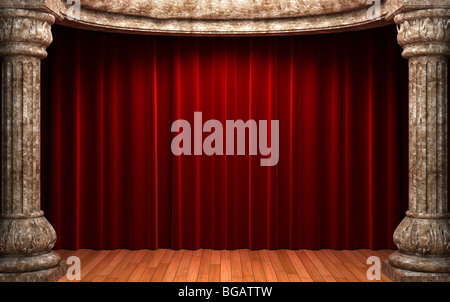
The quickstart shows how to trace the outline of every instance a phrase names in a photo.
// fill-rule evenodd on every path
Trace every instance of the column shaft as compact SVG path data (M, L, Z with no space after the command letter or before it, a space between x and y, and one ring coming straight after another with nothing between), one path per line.
M394 17L398 26L398 42L404 49L403 56L409 60L409 208L405 217L394 232L394 242L400 250L390 256L383 266L383 272L394 281L450 281L450 215L447 208L448 150L447 125L448 114L447 93L448 55L450 55L449 39L450 31L450 10L440 9L431 9L408 12Z
M40 209L40 60L46 56L46 48L51 42L51 25L54 21L54 17L47 13L18 9L0 9L0 46L2 85L1 105L2 113L1 129L2 133L1 145L2 157L2 189L0 219L0 281L56 281L64 275L67 269L66 264L59 255L51 251L56 241L56 233Z

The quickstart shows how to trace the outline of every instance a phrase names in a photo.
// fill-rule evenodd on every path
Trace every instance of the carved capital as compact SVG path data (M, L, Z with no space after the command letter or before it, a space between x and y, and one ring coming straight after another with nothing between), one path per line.
M450 38L450 10L446 9L431 9L427 10L421 10L409 12L397 15L394 19L397 25L398 33L397 39L399 44L404 48L403 57L408 58L413 56L426 55L450 55L450 48L449 44Z
M52 15L47 13L28 10L14 9L0 9L0 56L17 55L26 55L40 58L44 58L47 56L46 49L52 42L51 26L55 21L55 17Z

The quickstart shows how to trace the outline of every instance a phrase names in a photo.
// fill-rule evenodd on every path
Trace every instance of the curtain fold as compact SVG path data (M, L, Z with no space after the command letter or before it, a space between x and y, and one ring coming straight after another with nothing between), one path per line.
M54 40L42 69L42 108L44 121L42 125L42 183L43 209L58 234L56 248L75 249L81 248L110 249L118 248L229 249L245 248L256 249L298 248L317 249L394 248L391 235L405 213L407 201L407 114L407 61L401 58L401 48L397 46L395 26L357 32L322 35L277 37L231 38L138 36L84 31L54 26ZM260 166L261 154L249 155L249 138L257 132L247 131L245 155L172 155L171 142L178 133L171 133L172 122L182 119L191 123L192 151L211 133L194 136L194 112L201 112L203 121L218 120L224 128L224 154L226 142L225 120L257 121L268 120L268 143L273 134L270 129L270 120L279 120L279 160L276 166Z

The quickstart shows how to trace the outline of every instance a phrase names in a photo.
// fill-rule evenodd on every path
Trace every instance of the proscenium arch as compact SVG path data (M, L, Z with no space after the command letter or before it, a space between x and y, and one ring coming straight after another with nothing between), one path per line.
M67 272L67 265L52 249L56 240L56 233L40 209L40 60L46 57L46 49L52 41L51 26L55 21L61 25L85 29L136 34L206 36L252 36L309 34L361 30L396 23L398 27L398 42L404 49L403 56L409 60L410 99L409 180L409 211L394 233L394 241L399 249L383 264L383 272L394 281L450 281L450 217L447 206L447 165L448 161L447 118L448 57L450 53L450 2L446 0L336 0L147 0L74 0L70 1L62 0L0 0L0 52L2 72L2 158L12 164L2 166L2 205L0 215L0 281L57 281Z

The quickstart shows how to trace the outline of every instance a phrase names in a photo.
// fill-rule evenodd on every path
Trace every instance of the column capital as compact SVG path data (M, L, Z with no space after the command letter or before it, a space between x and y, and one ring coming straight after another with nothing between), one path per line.
M19 9L36 11L49 13L54 16L59 20L63 20L63 16L61 13L61 8L64 7L64 1L58 0L0 0L0 9L15 9L15 10Z
M404 50L402 54L406 59L414 56L435 55L439 55L450 56L450 9L425 9L423 10L417 10L399 14L395 16L394 20L397 25L398 33L397 40Z
M21 9L14 9L8 8L6 9L0 9L0 56L22 55L36 57L41 59L47 56L46 48L51 44L52 40L51 26L55 21L55 17L51 14L43 12Z

